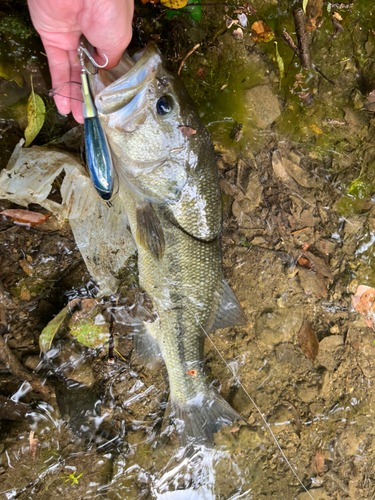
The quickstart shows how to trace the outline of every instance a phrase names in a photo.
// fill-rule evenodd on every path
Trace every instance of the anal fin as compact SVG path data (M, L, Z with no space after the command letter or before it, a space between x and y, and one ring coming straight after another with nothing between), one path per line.
M223 279L223 284L221 298L216 318L210 330L211 331L236 326L243 326L247 323L247 319L241 306L239 303L237 298L227 282Z
M160 221L150 203L144 203L140 205L137 205L136 209L137 231L136 238L139 244L148 251L159 261L164 255L165 245L164 233Z

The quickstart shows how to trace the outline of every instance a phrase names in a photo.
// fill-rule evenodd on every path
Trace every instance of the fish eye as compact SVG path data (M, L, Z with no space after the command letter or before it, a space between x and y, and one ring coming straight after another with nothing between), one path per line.
M163 96L157 101L156 106L157 113L162 116L164 116L168 114L172 111L173 107L173 101L171 97L167 95Z

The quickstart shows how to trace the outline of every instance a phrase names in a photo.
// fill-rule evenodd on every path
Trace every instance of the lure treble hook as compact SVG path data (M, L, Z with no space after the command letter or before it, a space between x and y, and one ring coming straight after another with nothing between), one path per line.
M102 128L90 90L88 75L94 76L99 70L106 67L108 63L108 58L104 53L105 61L105 65L99 65L81 41L78 48L78 52L81 68L82 96L83 96L83 112L85 132L86 160L91 180L99 195L102 199L108 201L112 197L113 187L113 167L111 155L106 137ZM85 61L85 57L90 61L94 68L94 72L90 71L86 66Z

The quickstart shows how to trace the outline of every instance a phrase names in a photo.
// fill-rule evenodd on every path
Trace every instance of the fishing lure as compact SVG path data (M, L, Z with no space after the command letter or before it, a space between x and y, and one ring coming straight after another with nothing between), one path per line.
M94 74L85 66L85 56L89 59L96 71L106 66L108 62L108 58L103 54L106 60L105 64L101 66L94 59L81 41L78 51L81 67L81 75L83 103L83 111L85 134L85 138L86 160L91 180L99 195L103 200L107 201L111 199L113 190L113 166L110 152L107 140L101 125L93 99L91 95L88 78L88 74Z

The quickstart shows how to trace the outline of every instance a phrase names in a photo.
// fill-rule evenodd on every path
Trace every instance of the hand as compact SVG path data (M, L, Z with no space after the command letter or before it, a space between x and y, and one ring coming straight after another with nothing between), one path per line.
M52 86L56 88L67 82L73 81L80 82L80 64L76 54L81 34L85 35L87 39L97 50L95 58L99 64L104 64L105 60L101 54L103 51L109 59L106 68L111 69L117 65L124 51L130 42L132 35L133 0L28 0L28 4L32 21L42 40L48 60L52 79ZM82 99L79 86L66 84L59 92L68 97L55 96L56 105L61 114L72 112L74 117L78 122L83 123L82 102L70 98Z

